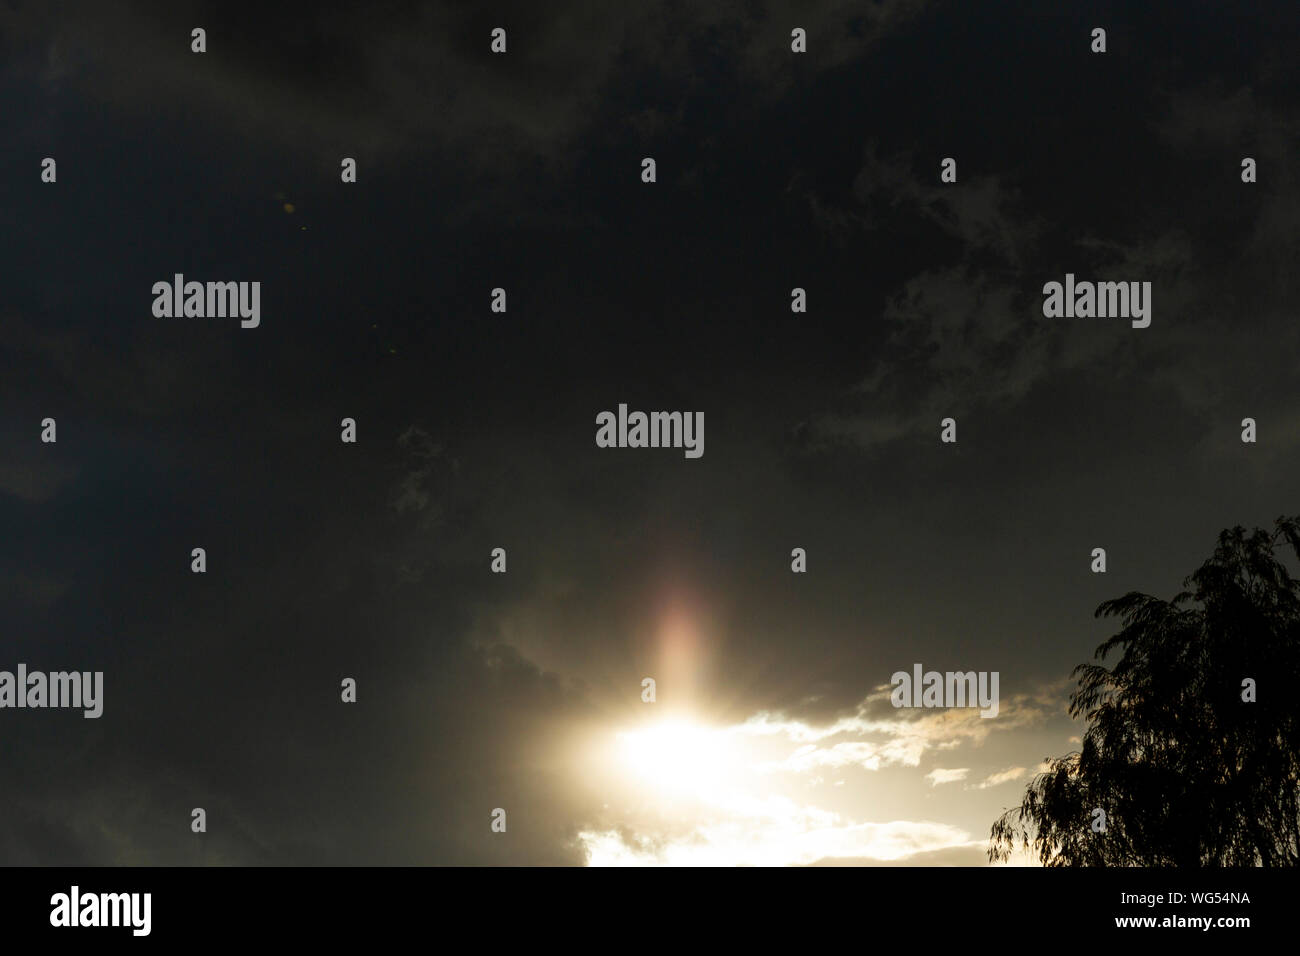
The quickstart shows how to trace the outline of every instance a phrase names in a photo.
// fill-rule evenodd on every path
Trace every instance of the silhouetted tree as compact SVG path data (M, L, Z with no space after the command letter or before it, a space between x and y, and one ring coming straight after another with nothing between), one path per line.
M1300 516L1276 520L1274 532L1236 528L1222 532L1214 556L1184 582L1185 590L1169 602L1136 591L1100 605L1095 616L1119 616L1124 627L1096 649L1098 662L1118 647L1123 653L1111 670L1098 663L1077 666L1078 686L1070 698L1070 716L1084 715L1089 724L1078 751L1056 759L1029 784L1022 805L1007 811L991 828L989 860L1006 860L1016 847L1031 850L1045 866L1241 866L1295 866L1300 860L1300 586L1274 552L1286 545L1300 558ZM1249 677L1257 683L1257 703L1244 702L1243 682ZM1105 832L1093 832L1093 809L1100 807L1107 815Z

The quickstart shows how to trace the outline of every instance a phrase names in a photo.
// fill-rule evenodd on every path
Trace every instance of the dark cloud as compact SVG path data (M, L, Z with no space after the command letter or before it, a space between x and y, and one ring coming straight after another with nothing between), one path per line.
M800 80L787 54L793 27L803 27L822 49L809 63L809 71L833 69L862 55L881 37L905 25L927 5L923 0L888 0L865 9L846 2L632 6L568 2L545 8L518 0L483 11L467 3L400 2L365 8L345 3L281 4L260 12L255 23L227 5L194 0L158 6L122 1L80 5L74 17L37 4L6 12L9 33L29 41L11 50L51 95L75 88L117 109L143 114L204 115L242 138L277 141L288 149L388 160L393 153L436 152L442 160L472 149L475 166L513 168L536 161L570 165L564 154L599 132L610 100L625 100L628 82L652 76L664 87L658 102L623 119L642 134L678 127L684 104L705 83L741 84L764 99L787 91ZM191 29L206 29L209 54L197 58L190 50ZM507 56L494 56L488 47L492 29L507 30Z

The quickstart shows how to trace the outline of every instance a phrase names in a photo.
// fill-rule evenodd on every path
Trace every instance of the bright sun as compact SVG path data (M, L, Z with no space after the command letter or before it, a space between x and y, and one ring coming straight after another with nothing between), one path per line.
M725 732L706 728L683 721L671 721L618 734L619 754L625 767L640 779L668 791L704 794L713 791L721 780L728 764L729 750Z

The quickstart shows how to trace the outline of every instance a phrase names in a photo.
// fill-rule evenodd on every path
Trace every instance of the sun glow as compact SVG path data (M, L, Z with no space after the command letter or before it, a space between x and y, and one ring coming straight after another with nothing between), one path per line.
M723 782L730 763L728 735L725 731L706 728L680 719L618 734L618 753L624 767L639 779L666 791L703 795L715 791Z
M966 866L983 853L983 844L961 828L927 819L898 819L896 807L881 812L867 795L865 775L888 763L907 764L906 755L888 749L889 740L853 739L865 736L857 727L809 727L795 722L765 719L713 725L685 710L652 717L621 730L595 734L590 751L590 779L598 781L603 807L577 835L591 865L754 866L801 865L840 860L893 862L923 853L942 853ZM877 819L863 819L863 813L876 813Z

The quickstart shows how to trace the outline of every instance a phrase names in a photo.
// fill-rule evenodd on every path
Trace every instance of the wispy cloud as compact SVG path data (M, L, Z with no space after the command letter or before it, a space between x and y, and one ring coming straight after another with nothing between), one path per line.
M965 779L970 772L970 768L947 769L935 768L926 775L925 779L929 781L932 787L947 783L960 781Z
M1012 767L1005 770L993 773L980 782L974 785L974 789L985 789L1020 779L1028 773L1028 769L1024 767Z
M1003 701L997 718L983 718L975 707L931 710L893 709L888 703L888 687L878 688L860 702L854 713L822 725L763 711L732 729L732 733L783 738L798 746L785 757L763 765L770 772L802 773L816 767L856 766L873 771L892 765L917 766L928 751L949 751L965 744L981 744L993 733L1039 725L1060 705L1061 680L1040 685L1032 694L1017 694Z

